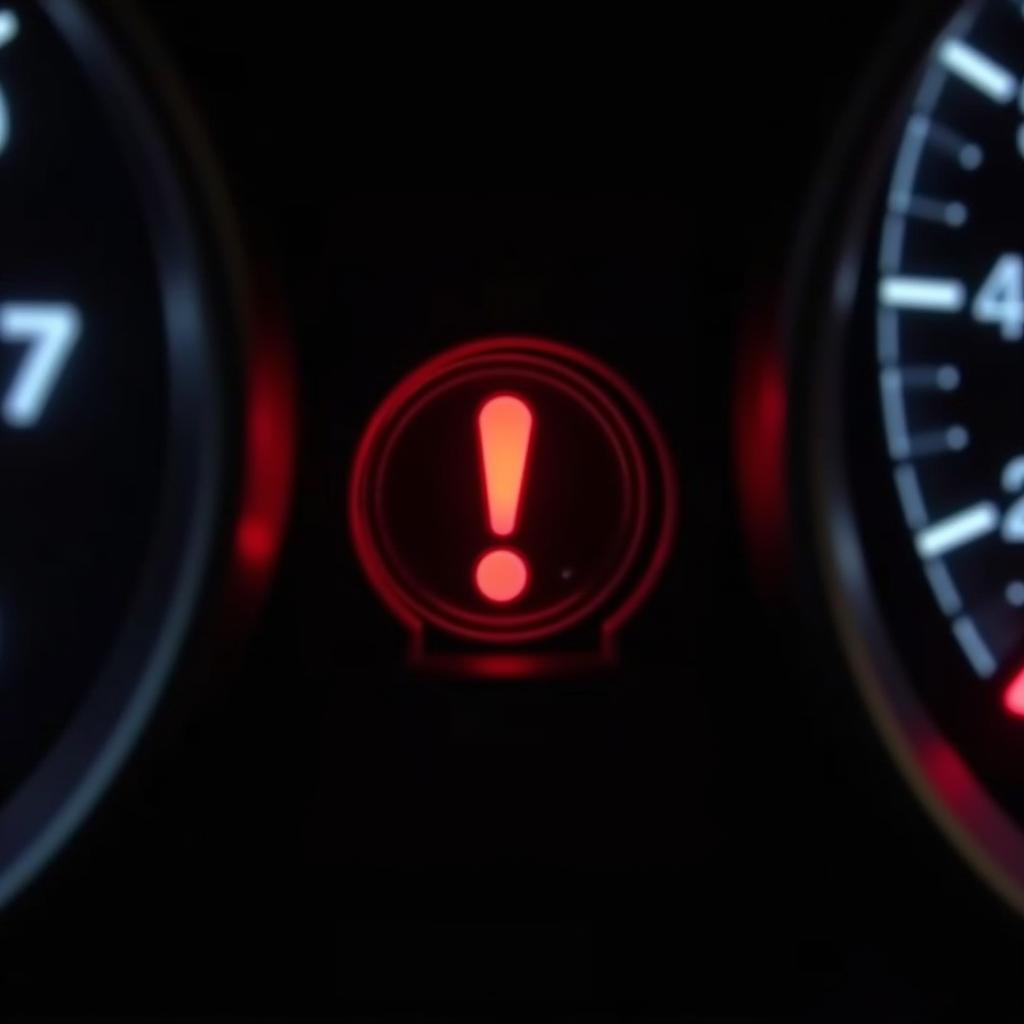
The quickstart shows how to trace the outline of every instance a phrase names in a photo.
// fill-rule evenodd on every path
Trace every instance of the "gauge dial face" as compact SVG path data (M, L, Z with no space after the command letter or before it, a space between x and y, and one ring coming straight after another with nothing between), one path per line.
M880 250L877 359L886 442L904 518L936 605L942 611L965 665L988 692L1012 684L1024 666L1024 347L1024 211L1015 194L1024 163L1024 105L1020 81L1024 68L1024 16L1019 5L994 2L971 8L957 19L938 44L904 131L890 187Z
M1024 879L1024 758L1020 757L1024 735L1024 211L1018 188L1024 165L1024 12L1017 2L986 0L957 7L926 44L919 71L890 122L880 173L866 175L871 184L850 207L858 209L835 294L837 348L827 354L823 404L828 438L815 473L830 485L818 515L827 525L841 611L869 655L873 707L888 717L886 732L908 746L929 800L1016 896ZM965 804L947 776L950 763L971 780L972 799ZM848 267L859 261L859 288L851 303Z
M0 263L0 463L4 478L0 556L0 901L43 857L37 834L58 812L70 823L94 798L160 689L188 622L211 528L220 454L215 365L192 216L156 121L103 30L78 2L0 3L0 219L5 227Z

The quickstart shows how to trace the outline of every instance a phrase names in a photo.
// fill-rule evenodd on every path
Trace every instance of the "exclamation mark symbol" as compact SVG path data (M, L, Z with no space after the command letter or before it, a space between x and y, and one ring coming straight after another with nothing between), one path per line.
M511 538L518 528L526 474L533 435L534 417L530 407L521 399L512 395L499 395L488 400L480 411L478 425L484 476L485 493L490 529L497 538ZM478 590L488 601L507 605L522 596L529 583L529 567L521 554L507 547L498 547L486 553L476 565L475 579Z

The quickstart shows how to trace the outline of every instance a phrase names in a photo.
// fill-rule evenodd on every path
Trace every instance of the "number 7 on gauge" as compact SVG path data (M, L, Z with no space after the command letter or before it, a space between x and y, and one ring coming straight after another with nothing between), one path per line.
M19 303L0 304L0 343L12 345L25 345L27 349L10 386L3 398L0 409L4 422L13 429L30 429L38 424L81 337L83 329L82 315L74 305L59 303Z

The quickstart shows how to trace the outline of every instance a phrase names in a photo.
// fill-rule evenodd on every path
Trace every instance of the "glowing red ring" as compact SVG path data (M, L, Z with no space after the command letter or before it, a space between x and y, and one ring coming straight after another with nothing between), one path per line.
M674 537L678 513L678 494L673 465L664 438L642 399L619 375L592 357L567 346L535 338L510 337L479 340L451 349L413 371L390 393L368 424L357 450L349 490L349 518L354 546L371 584L387 606L418 642L427 624L465 640L516 645L532 643L572 629L611 605L630 574L634 571L652 523L650 461L660 476L662 495L659 522L645 568L627 594L600 620L604 647L612 647L615 636L646 600L665 567ZM542 378L545 384L558 386L586 408L624 456L626 492L636 510L636 525L621 566L597 592L581 602L576 596L550 608L519 618L479 615L457 608L452 618L420 600L413 589L390 564L372 521L376 480L391 442L401 434L400 426L449 374L460 373L448 386L465 382L464 373L483 372L503 365ZM650 445L652 460L645 458L635 427L622 412L626 406ZM567 614L552 615L574 604L580 605Z

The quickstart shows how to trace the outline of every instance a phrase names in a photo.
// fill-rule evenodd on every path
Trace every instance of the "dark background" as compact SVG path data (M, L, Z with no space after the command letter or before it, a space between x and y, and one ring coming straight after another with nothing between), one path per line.
M367 14L308 2L265 13L253 4L145 3L211 137L259 266L281 282L300 379L300 461L294 514L278 581L238 669L221 666L179 681L195 711L156 735L85 835L0 924L0 1002L12 1012L272 1016L411 1010L554 1009L819 1020L992 1018L1018 1012L1024 931L929 827L872 735L826 630L798 611L781 579L757 581L742 532L733 456L733 396L745 340L770 323L827 157L864 82L899 56L932 5L691 5L657 15L592 9L566 20L523 8L422 16L398 7ZM586 347L622 371L649 400L676 449L684 520L668 579L626 638L623 669L600 677L503 685L423 679L404 670L404 638L365 586L347 542L344 481L361 427L398 377L446 345L495 332L535 333Z

